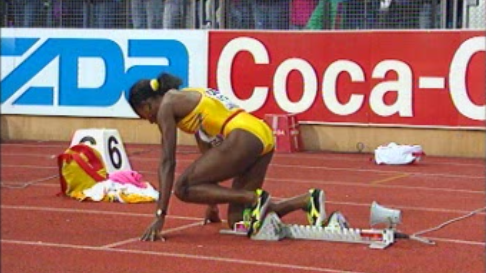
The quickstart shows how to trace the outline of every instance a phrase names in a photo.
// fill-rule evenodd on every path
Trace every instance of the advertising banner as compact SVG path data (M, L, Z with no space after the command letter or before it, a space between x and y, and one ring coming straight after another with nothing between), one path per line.
M209 86L218 89L246 109L261 117L267 113L295 113L302 123L414 127L484 129L486 112L485 99L485 66L486 36L481 31L403 31L337 32L222 32L212 31L209 36Z
M135 81L144 78L154 78L163 71L174 74L182 78L185 86L207 86L207 32L192 30L115 30L81 29L24 29L6 28L2 30L1 45L1 113L6 114L14 114L97 117L137 117L125 99L130 87Z

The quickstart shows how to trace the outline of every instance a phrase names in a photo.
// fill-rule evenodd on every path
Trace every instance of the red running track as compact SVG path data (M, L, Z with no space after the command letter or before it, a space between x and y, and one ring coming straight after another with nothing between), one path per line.
M1 208L1 271L10 273L49 272L58 273L153 272L236 272L340 272L367 273L412 272L417 273L432 272L483 273L485 269L484 253L485 245L485 215L484 210L421 235L437 242L434 247L409 240L400 240L385 250L371 250L366 245L315 241L284 240L277 242L252 241L246 238L218 234L224 224L201 225L204 207L180 202L175 197L171 201L170 212L166 222L166 242L139 242L139 237L152 220L155 204L132 204L81 202L55 196L58 191L57 167L53 157L67 148L68 142L12 142L1 144L2 175ZM400 209L403 215L403 223L398 226L399 230L409 234L435 228L444 223L485 207L485 165L482 159L427 157L418 164L406 166L377 166L370 162L371 154L301 153L275 155L264 186L275 198L287 198L306 191L311 187L320 187L326 191L326 211L339 210L345 214L353 227L369 228L369 207L374 200L385 206ZM159 149L157 145L133 145L125 145L133 169L142 173L145 179L156 184L156 169ZM179 173L198 156L193 147L179 147L177 173ZM286 223L306 224L303 212L295 212L282 219Z

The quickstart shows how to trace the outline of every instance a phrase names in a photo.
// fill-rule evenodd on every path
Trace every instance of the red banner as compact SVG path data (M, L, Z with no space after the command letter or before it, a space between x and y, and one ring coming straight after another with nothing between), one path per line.
M243 107L260 117L267 113L295 113L300 121L312 123L322 123L424 127L485 128L486 107L485 102L485 64L486 38L483 31L427 31L337 32L225 32L211 31L209 39L209 86L217 88Z

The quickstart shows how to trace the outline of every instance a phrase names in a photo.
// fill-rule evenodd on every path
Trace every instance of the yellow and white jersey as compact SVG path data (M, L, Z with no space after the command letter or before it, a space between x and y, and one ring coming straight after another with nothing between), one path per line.
M184 92L191 91L199 92L202 96L198 104L188 115L178 122L177 127L185 132L193 134L200 130L208 136L213 137L223 133L222 130L225 123L231 116L243 110L231 101L217 90L206 88L186 88L181 90Z
M230 132L236 129L240 129L248 131L260 139L264 148L262 154L270 152L274 147L274 141L271 128L265 122L246 112L228 99L228 98L217 90L209 88L187 88L180 90L184 92L198 92L202 95L201 99L195 108L185 117L178 122L178 128L187 133L193 134L198 133L200 137L203 141L210 142L217 137L225 138Z

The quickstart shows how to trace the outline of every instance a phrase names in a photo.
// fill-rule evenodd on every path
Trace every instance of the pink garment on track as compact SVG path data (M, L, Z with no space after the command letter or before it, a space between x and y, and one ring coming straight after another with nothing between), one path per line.
M142 180L142 175L139 173L135 171L115 171L117 172L110 173L108 178L113 181L122 184L131 184L137 187L141 188L145 188L148 186Z

